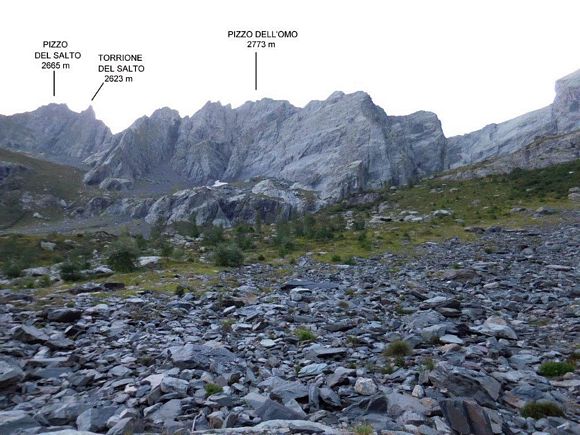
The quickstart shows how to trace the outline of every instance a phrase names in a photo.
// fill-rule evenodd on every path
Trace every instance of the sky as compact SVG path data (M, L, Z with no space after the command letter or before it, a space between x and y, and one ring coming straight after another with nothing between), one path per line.
M134 120L164 106L178 110L181 116L192 115L210 100L237 107L246 101L264 98L283 99L301 107L311 100L323 100L336 90L351 92L363 90L390 115L405 115L421 109L437 113L447 136L466 133L494 122L501 122L552 103L555 80L580 68L580 0L398 0L244 0L99 0L19 0L0 3L0 113L7 115L31 110L49 103L64 103L77 112L92 105L98 117L116 133L130 125ZM98 70L98 54L142 54L145 72L134 74L132 83L106 83L91 103L91 99L105 78ZM43 52L43 41L68 40L68 51L81 51L81 59L70 61L70 69L55 71L55 93L53 97L52 71L40 69L42 60L35 59L35 52ZM227 38L227 30L297 30L297 39L275 39L276 48L247 49L245 39ZM258 90L254 88L254 53L258 51Z

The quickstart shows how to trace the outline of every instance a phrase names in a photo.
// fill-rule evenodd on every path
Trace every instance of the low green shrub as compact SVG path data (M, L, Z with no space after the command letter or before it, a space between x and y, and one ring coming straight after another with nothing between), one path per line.
M541 376L550 377L561 376L569 372L573 372L575 370L575 366L572 363L564 362L549 361L544 363L539 367L538 372Z
M406 342L402 340L396 340L388 344L388 347L384 351L384 355L390 357L403 357L411 354L412 350L410 345Z
M14 261L10 261L2 265L2 273L7 277L13 279L13 278L17 278L21 276L23 267L22 266L19 262Z
M371 435L375 433L373 426L365 423L366 424L361 424L353 428L353 431L355 435Z
M526 418L530 417L534 419L539 419L550 416L559 417L565 416L563 410L556 404L552 402L544 401L539 401L535 402L530 402L525 405L521 410L521 415Z
M81 272L82 268L78 263L73 261L67 260L60 267L60 272L61 278L65 281L72 282L82 280L83 276Z
M316 339L317 337L315 333L309 329L307 328L302 327L297 329L296 328L295 334L299 341L301 342L312 341Z
M217 246L225 241L224 230L222 226L211 225L206 228L203 232L203 241L204 245L213 246Z
M212 383L207 383L204 388L206 393L206 397L216 394L220 393L224 390L223 389L222 387L216 384Z
M220 244L215 250L213 254L213 258L215 266L232 267L237 267L243 265L244 260L244 256L242 252L236 245L232 244Z

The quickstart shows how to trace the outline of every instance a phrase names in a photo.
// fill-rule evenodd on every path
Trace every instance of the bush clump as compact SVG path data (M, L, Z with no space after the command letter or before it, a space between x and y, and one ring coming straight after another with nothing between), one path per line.
M575 368L573 364L566 362L562 362L551 361L543 363L539 368L538 373L543 376L550 377L561 376L569 372L574 372Z
M295 334L299 341L301 342L312 341L316 339L317 337L315 333L309 329L307 328L302 327L297 329L296 328Z
M27 243L25 238L20 236L12 235L5 238L0 238L0 263L2 266L2 274L9 278L16 278L20 277L23 269L38 261L38 249L33 248Z
M521 410L521 415L526 418L530 417L534 419L539 419L550 416L559 417L565 416L563 410L556 404L552 402L544 401L539 401L535 402L530 402L525 405Z
M402 340L396 340L391 342L385 350L383 355L390 357L403 357L411 354L412 350L410 345L406 342Z
M68 282L72 282L82 280L83 276L81 272L82 268L78 262L67 260L60 267L60 275L63 280Z
M225 241L224 230L222 226L211 225L206 228L203 232L203 243L208 246L217 246Z
M366 423L356 426L353 430L356 435L371 435L375 433L373 426L367 423Z
M214 262L216 266L231 267L237 267L242 265L244 260L244 256L242 252L236 245L232 244L221 244L215 249L213 256Z
M112 245L107 259L107 263L111 269L117 272L125 273L134 272L137 268L137 259L139 252L135 240L128 237L120 238L120 239Z
M215 394L221 393L224 389L222 387L216 384L211 383L207 383L204 388L206 393L206 397L208 397Z
M7 277L12 279L13 278L17 278L21 276L23 267L22 266L19 262L14 261L10 261L2 265L2 273Z

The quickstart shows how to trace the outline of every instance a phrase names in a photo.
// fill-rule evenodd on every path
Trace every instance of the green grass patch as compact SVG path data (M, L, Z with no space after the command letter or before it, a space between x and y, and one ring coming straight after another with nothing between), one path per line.
M223 388L220 386L216 384L212 383L207 383L204 387L206 393L206 397L223 392Z
M410 355L412 352L412 348L408 343L403 340L396 340L391 342L384 351L384 355L388 357L402 357Z
M541 364L538 370L539 374L546 377L552 377L561 376L565 374L570 372L574 372L575 368L573 364L567 362L563 362L549 361Z
M534 419L540 419L546 417L552 416L557 417L561 417L565 415L562 409L556 404L552 402L544 401L539 401L535 402L530 402L525 405L521 410L521 415L526 418L530 417Z
M372 425L365 423L366 424L361 424L354 427L353 431L355 435L372 435L376 432L375 431Z
M304 342L313 341L317 338L316 334L314 332L307 328L302 327L295 330L295 335L298 339L300 342Z

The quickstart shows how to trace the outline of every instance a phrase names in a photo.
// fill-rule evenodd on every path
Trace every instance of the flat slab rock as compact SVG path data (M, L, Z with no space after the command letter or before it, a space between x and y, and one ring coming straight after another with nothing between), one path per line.
M185 345L170 347L169 350L172 361L176 366L180 368L209 370L212 364L233 364L239 362L239 358L235 354L224 348L215 348L203 345L189 343Z
M353 432L339 430L323 424L319 423L301 420L269 420L252 427L244 427L221 429L194 431L190 433L198 435L207 434L274 434L278 433L305 434L309 433L325 435L346 435Z

